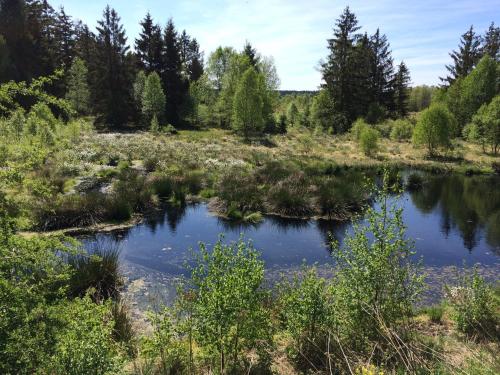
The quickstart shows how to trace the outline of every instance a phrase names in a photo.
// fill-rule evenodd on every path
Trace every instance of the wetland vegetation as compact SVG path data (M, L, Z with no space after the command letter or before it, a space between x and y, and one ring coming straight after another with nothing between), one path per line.
M500 297L498 282L500 247L500 173L499 29L494 24L480 37L472 27L463 35L441 87L410 87L410 72L404 62L394 65L387 37L379 31L361 34L356 15L347 7L335 22L325 59L320 65L323 85L315 92L282 92L273 58L261 55L248 41L241 50L222 45L205 58L196 39L177 30L171 18L163 29L147 14L140 24L141 31L131 52L117 11L107 6L95 32L44 1L0 0L0 25L0 372L6 374L398 374L490 374L499 373ZM149 298L147 307L130 298L145 278L130 273L130 266L168 278L172 299L153 298L153 290L141 290ZM177 231L185 236L172 249L163 236L167 229L160 220L167 220L173 239ZM440 283L433 299L426 299L431 277L440 275ZM199 247L185 239L198 233ZM453 278L447 266L458 266ZM90 237L72 236L86 232Z

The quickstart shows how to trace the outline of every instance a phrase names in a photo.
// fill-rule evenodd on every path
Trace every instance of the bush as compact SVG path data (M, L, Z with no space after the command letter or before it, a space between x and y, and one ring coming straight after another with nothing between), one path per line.
M283 281L279 288L280 292L278 306L283 325L294 341L291 353L295 360L299 362L299 367L303 369L309 368L327 361L328 346L328 336L331 329L332 301L332 296L327 286L326 280L318 276L315 268L303 269L300 274L295 274L292 281Z
M489 337L497 340L499 339L498 324L498 304L495 298L493 290L478 273L476 267L471 271L466 271L460 276L458 285L454 286L446 286L446 296L454 311L453 318L457 325L457 329L461 332L473 336Z
M216 187L218 197L223 200L227 207L232 207L233 210L237 210L241 213L259 211L262 207L263 202L261 193L255 180L255 176L244 168L237 168L239 167L230 169L220 177Z
M413 132L413 126L409 120L398 119L394 121L392 125L392 129L390 133L390 138L395 141L403 141L410 140L412 136Z
M361 148L365 155L370 156L374 155L378 149L378 144L379 134L374 128L364 127L361 132L359 142Z
M336 278L333 283L335 306L339 327L346 342L346 346L358 351L360 354L369 355L376 361L385 359L396 351L388 345L394 332L402 340L408 339L409 328L405 324L413 314L413 307L423 286L423 276L419 275L419 267L412 262L412 245L406 236L402 216L402 210L393 204L389 204L389 195L390 191L387 172L385 172L383 186L376 195L379 208L368 208L366 214L366 224L353 224L353 234L348 233L344 239L342 248L335 240L332 244L332 252L336 265ZM370 354L375 346L375 351Z
M110 318L110 304L95 305L87 296L81 299L78 298L68 304L61 306L60 316L64 322L64 328L57 333L57 342L54 354L52 358L48 373L73 375L90 374L103 375L120 372L123 361L119 354L118 347L112 339L113 327L113 322Z
M244 352L250 349L257 349L258 353L266 349L266 344L271 338L271 329L268 312L264 308L266 293L262 288L264 277L264 263L259 259L259 255L250 244L246 244L241 240L236 244L226 246L219 240L210 252L203 243L196 258L196 264L191 270L191 275L193 299L193 316L197 343L209 353L216 354L213 358L218 364L216 368L220 369L220 373L225 373L225 368L237 368Z
M455 125L455 119L449 110L443 104L433 104L427 109L423 111L413 133L413 142L417 145L426 145L429 155L433 155L438 147L443 147L448 148L450 145L450 139L454 131Z
M366 128L370 127L363 119L359 119L354 122L354 123L351 128L350 132L354 140L358 141L360 140L362 131Z

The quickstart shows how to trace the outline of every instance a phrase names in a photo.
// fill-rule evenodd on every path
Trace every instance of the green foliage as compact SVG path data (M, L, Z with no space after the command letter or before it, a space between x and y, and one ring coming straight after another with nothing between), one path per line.
M117 299L121 288L123 284L123 280L119 268L119 249L116 243L97 243L85 253L73 255L69 257L68 262L74 270L71 276L68 293L73 297L83 297L92 289L92 299L99 301L112 298Z
M390 134L390 137L392 140L401 142L402 141L411 140L413 132L413 126L409 120L399 119L393 122L392 127Z
M150 127L150 131L155 134L158 134L160 130L160 126L156 114L152 116Z
M468 335L477 336L488 337L492 339L498 339L500 332L498 332L498 301L495 299L493 289L478 273L476 267L471 271L465 271L460 276L457 286L446 286L446 292L447 298L454 310L453 317L457 325L458 330Z
M147 77L146 76L145 71L141 70L137 73L133 86L133 94L135 103L140 112L142 112L144 91Z
M498 95L488 104L483 104L472 118L471 123L466 126L463 131L464 137L470 141L480 143L482 146L484 152L486 144L490 146L493 153L496 154L500 145L500 95Z
M159 75L155 72L153 72L148 75L144 85L144 90L142 98L142 111L144 115L148 119L152 119L156 116L158 119L162 119L164 114L166 102L166 98L162 88L161 81Z
M43 103L58 110L64 115L69 116L73 111L71 104L67 100L59 98L53 95L49 94L47 89L54 85L62 78L64 74L62 70L57 70L54 74L46 77L41 77L31 80L29 84L23 81L19 82L11 81L0 85L0 115L4 116L8 115L13 111L21 107L19 103L30 103L30 104ZM23 107L25 110L29 110L31 106L28 104Z
M444 100L449 109L456 119L458 126L454 134L459 133L466 124L470 122L473 116L483 104L489 103L498 92L498 80L499 72L498 63L486 54L479 62L472 72L464 78L457 79L448 89L444 96Z
M77 57L74 60L68 72L66 98L71 104L76 113L80 115L86 115L90 113L90 93L88 83L88 70L84 61Z
M77 298L71 302L61 306L60 314L65 328L56 334L57 343L49 368L49 372L72 375L89 374L103 375L120 372L123 360L120 356L118 347L112 338L113 330L113 322L110 318L110 303L99 305L94 304L88 296L81 299Z
M449 147L451 137L454 132L456 122L450 111L443 104L433 104L427 109L423 111L418 121L413 133L413 142L417 145L426 145L429 155L434 155L438 147Z
M411 87L409 97L408 108L410 112L419 112L429 107L433 99L433 97L437 90L434 86L421 85L419 86Z
M292 354L298 359L305 358L309 361L313 361L313 357L324 356L327 351L326 345L329 332L332 328L332 321L334 313L332 310L332 294L328 287L325 279L318 276L316 269L312 268L302 270L301 274L295 274L292 281L285 280L279 287L280 293L278 305L283 325L294 341L293 349L295 353Z
M299 112L297 107L295 103L293 101L289 106L287 110L286 116L289 122L290 127L291 126L294 126L298 124Z
M428 316L431 322L436 323L441 323L444 312L444 309L442 305L437 305L435 306L431 306L425 309L425 312Z
M7 374L56 373L73 374L90 373L99 374L110 373L114 370L118 371L122 360L119 348L112 339L113 322L109 304L96 305L86 296L82 299L67 300L66 294L73 272L72 267L64 261L66 255L75 253L74 241L68 238L40 236L28 238L15 234L13 221L7 217L0 205L0 298L2 302L2 312L0 316L0 372Z
M362 132L365 129L371 127L362 119L357 119L353 124L350 130L350 133L355 141L360 141Z
M246 137L251 134L260 133L263 129L264 125L263 110L263 100L262 93L259 87L259 76L253 67L246 70L238 84L234 97L233 108L233 128L238 132L242 134Z
M341 248L335 240L332 244L333 255L337 265L336 276L333 284L338 323L351 347L363 351L372 349L365 346L367 342L374 341L383 346L387 343L384 335L387 329L399 331L401 336L405 334L405 323L411 316L414 303L416 302L423 285L423 276L419 275L418 268L412 261L412 244L406 237L401 208L389 203L388 173L385 171L383 187L377 193L378 210L369 207L366 212L366 225L354 224L354 233L346 235ZM372 354L376 357L385 355L383 348L380 352Z
M378 148L378 143L379 135L378 131L370 127L364 127L361 132L360 136L359 141L361 148L365 155L371 156L375 154Z
M312 102L311 109L311 116L314 127L319 127L324 130L332 129L333 125L333 114L332 101L328 91L323 89L314 97Z
M238 365L245 350L253 348L264 350L267 342L270 338L271 328L268 315L264 307L266 292L261 288L264 276L264 263L258 258L259 254L252 247L241 240L236 244L224 245L220 239L210 251L201 243L196 264L191 271L192 291L195 297L193 301L195 334L198 343L209 353L216 356L220 372L224 373L226 368L230 368Z

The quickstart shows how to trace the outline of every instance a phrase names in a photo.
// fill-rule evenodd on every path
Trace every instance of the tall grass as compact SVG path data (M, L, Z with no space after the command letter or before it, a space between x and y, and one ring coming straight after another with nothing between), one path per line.
M93 298L96 301L107 299L118 299L120 290L123 285L123 279L119 267L119 259L120 249L117 243L113 241L105 241L99 240L91 245L88 249L86 253L69 256L68 261L73 270L70 281L68 293L70 297L82 297L90 290Z

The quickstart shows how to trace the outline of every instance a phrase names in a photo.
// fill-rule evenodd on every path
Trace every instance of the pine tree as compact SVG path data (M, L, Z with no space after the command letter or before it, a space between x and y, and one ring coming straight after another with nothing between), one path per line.
M232 125L234 129L242 134L246 137L253 133L261 133L264 127L264 120L262 115L263 105L262 95L259 89L259 79L258 74L253 67L249 67L244 73L238 85L234 96L233 107L233 118Z
M394 84L394 88L395 112L398 116L403 117L407 115L408 111L408 102L410 90L409 86L410 82L410 75L409 71L404 62L402 62L398 65L398 69L395 75Z
M500 27L495 26L494 21L490 25L488 30L485 35L483 39L483 45L481 49L482 55L487 54L498 62L500 61Z
M369 107L375 100L374 88L372 82L372 71L373 51L370 44L370 39L366 33L357 41L355 48L352 61L353 76L353 80L356 84L353 86L355 99L352 109L354 118L365 117ZM328 96L323 95L322 100L323 100Z
M148 12L142 22L140 23L142 30L139 35L139 38L135 40L135 48L139 69L145 70L146 73L150 73L154 71L161 75L162 67L162 51L163 45L160 26L153 24L153 20L149 12Z
M325 87L329 92L334 104L335 111L338 115L338 122L346 121L350 123L355 119L356 113L354 109L355 101L356 74L353 70L353 61L355 50L355 45L360 36L355 33L359 30L358 22L355 15L346 7L340 17L336 22L336 27L334 30L334 37L328 40L329 55L326 62L322 63L322 73L325 83ZM339 124L339 128L344 128L346 124Z
M469 30L462 35L458 51L453 51L450 55L453 60L453 65L445 65L450 74L444 78L440 78L444 83L446 85L450 85L457 79L467 76L472 70L481 57L481 46L480 37L476 35L472 25Z
M102 121L115 127L123 125L128 119L129 109L131 100L130 96L131 86L128 67L128 60L127 55L128 47L126 44L127 39L123 27L120 23L120 19L115 10L107 6L103 13L103 19L98 22L97 49L95 71L94 70L96 84L95 105Z
M186 83L183 79L182 74L182 65L177 33L172 18L167 23L164 33L163 65L162 80L166 96L166 117L168 122L174 126L179 124L179 114L185 94L188 88Z
M75 58L68 72L67 84L68 90L65 97L71 102L76 112L80 115L88 115L90 106L90 95L88 83L88 71L84 61L79 58Z

